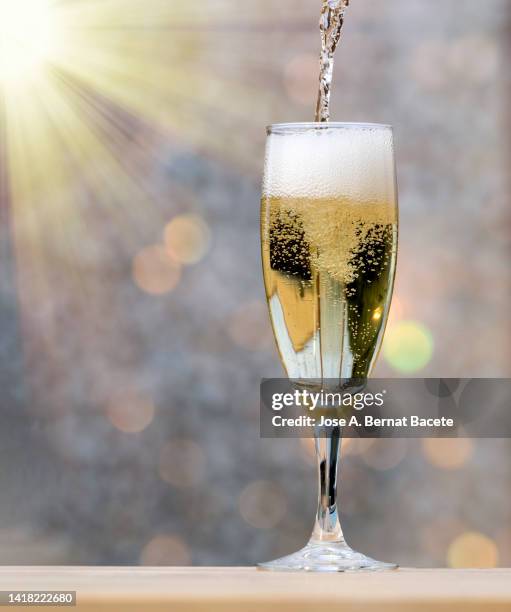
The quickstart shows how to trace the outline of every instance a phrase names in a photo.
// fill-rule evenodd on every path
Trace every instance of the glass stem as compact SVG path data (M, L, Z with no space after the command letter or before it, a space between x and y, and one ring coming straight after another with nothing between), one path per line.
M315 427L315 442L318 471L319 486L318 493L318 506L314 528L311 538L311 543L327 542L338 543L345 543L339 519L337 504L337 480L341 435L340 427L327 428L323 427Z

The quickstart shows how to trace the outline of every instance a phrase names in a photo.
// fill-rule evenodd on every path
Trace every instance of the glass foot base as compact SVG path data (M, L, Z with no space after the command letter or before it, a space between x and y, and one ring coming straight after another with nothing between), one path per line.
M395 564L380 562L354 551L345 543L309 542L304 548L297 552L273 561L258 564L259 569L274 571L296 571L329 572L357 571L361 570L370 571L390 570L399 567Z

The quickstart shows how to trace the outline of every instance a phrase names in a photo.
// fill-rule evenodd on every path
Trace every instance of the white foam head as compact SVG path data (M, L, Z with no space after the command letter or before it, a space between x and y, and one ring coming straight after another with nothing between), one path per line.
M272 127L268 136L266 152L263 191L264 196L303 198L347 197L365 201L386 201L393 204L395 197L395 175L392 131L390 127L376 124L334 124L322 127L312 124L290 124Z

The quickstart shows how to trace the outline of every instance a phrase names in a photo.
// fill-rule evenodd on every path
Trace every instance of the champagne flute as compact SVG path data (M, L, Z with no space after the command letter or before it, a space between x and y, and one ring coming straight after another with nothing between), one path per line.
M263 186L261 225L263 270L268 306L278 350L288 376L294 384L319 389L335 384L344 389L360 385L368 376L377 358L383 337L391 301L397 256L398 218L397 195L392 127L376 124L322 123L273 124L268 129ZM340 427L318 428L314 431L319 480L319 497L315 524L310 541L302 550L281 559L260 564L262 569L279 570L338 571L392 569L395 565L376 561L351 549L344 540L337 508L337 477L341 434Z

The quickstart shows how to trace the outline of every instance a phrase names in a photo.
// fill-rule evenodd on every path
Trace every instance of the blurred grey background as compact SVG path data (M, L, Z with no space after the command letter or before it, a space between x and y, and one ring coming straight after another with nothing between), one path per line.
M210 0L206 2L115 0L52 3L48 13L62 31L62 44L27 88L0 85L1 184L0 379L1 383L0 562L4 564L148 564L247 565L293 551L304 544L312 527L317 492L311 441L259 439L259 380L282 374L265 309L259 250L259 191L266 123L312 120L317 78L319 0ZM511 374L510 112L511 4L505 0L351 0L336 66L332 116L336 120L393 123L396 135L401 209L400 253L394 305L377 376L505 377ZM343 450L341 504L345 534L352 546L376 558L413 566L502 566L511 564L511 442L507 440L409 440L348 441Z

